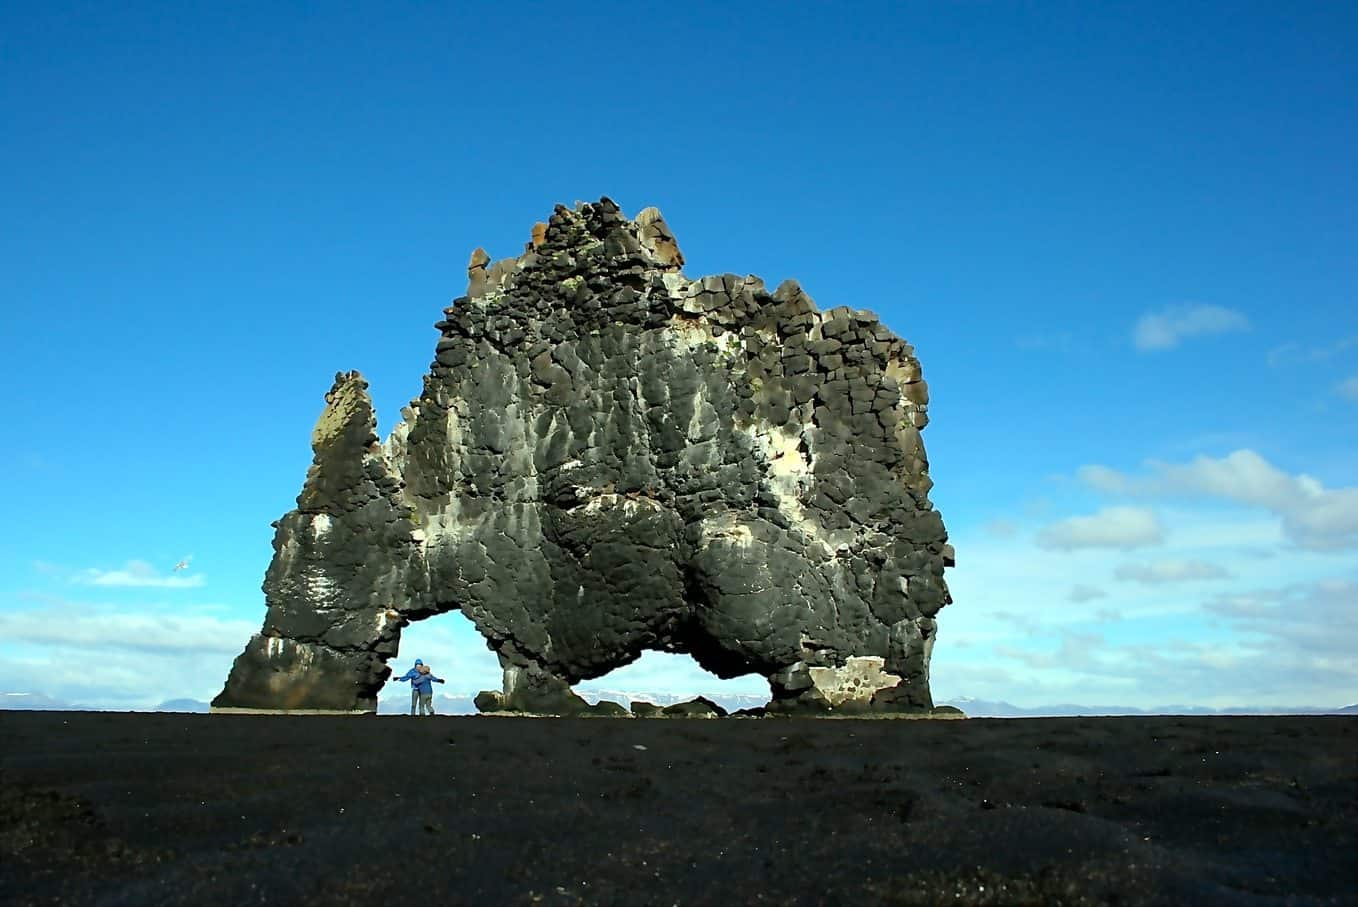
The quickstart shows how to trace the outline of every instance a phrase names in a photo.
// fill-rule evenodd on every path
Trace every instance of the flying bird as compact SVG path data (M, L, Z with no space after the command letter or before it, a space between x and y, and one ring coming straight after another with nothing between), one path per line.
M188 569L189 563L191 556L182 559L175 565L172 572L176 572Z

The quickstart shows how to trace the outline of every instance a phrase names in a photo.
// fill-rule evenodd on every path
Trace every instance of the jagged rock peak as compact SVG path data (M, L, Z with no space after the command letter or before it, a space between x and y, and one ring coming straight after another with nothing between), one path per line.
M468 284L466 299L479 299L496 296L519 272L537 269L546 255L548 267L560 264L562 254L601 261L624 259L629 263L661 271L678 271L685 262L672 232L657 207L644 208L632 222L622 216L616 203L606 197L595 204L581 204L574 210L559 205L548 222L535 224L522 255L492 263L490 255L482 248L474 249L468 264Z
M840 308L822 312L794 280L769 293L757 277L726 274L689 280L674 233L654 207L629 220L608 198L556 211L534 229L522 255L496 262L480 248L468 260L468 291L447 309L424 388L386 444L377 444L367 385L355 371L338 375L312 437L316 455L296 510L280 519L265 589L269 612L214 703L218 708L370 709L405 624L458 608L474 622L504 667L504 687L476 698L480 708L562 713L586 709L569 686L630 662L646 649L686 652L719 677L759 672L771 683L770 711L916 711L931 708L927 671L939 609L950 600L942 573L954 556L928 496L931 484L920 431L927 423L928 390L913 349L869 312Z

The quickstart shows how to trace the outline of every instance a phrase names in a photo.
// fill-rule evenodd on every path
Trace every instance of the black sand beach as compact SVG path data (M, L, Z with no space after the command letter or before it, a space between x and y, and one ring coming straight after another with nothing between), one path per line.
M642 720L446 717L419 719L0 712L0 903L11 904L638 904L1358 904L1358 720L1349 717L1149 718L994 720Z

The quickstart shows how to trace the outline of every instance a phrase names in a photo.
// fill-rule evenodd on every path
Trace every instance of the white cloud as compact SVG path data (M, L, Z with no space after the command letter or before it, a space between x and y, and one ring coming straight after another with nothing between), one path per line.
M1071 602L1078 603L1083 603L1100 598L1106 597L1106 593L1103 589L1094 586L1082 584L1076 584L1070 590L1067 597Z
M8 643L80 649L104 653L113 650L170 653L221 653L238 654L252 634L258 630L258 621L228 620L191 614L165 615L101 613L81 614L63 610L47 609L37 611L0 613L0 637Z
M986 533L998 538L1012 538L1017 534L1018 528L1016 524L1011 521L1003 519L994 519L986 524L983 528Z
M1166 560L1157 562L1121 565L1114 570L1114 577L1120 580L1154 585L1225 578L1232 575L1229 571L1217 565L1201 561L1191 560Z
M122 569L114 570L87 569L76 574L75 581L87 585L110 587L149 588L197 588L205 585L206 579L202 573L161 575L151 564L144 561L134 560L127 562Z
M1317 658L1338 657L1349 663L1347 674L1358 677L1358 662L1352 662L1351 655L1358 647L1358 582L1343 578L1330 578L1308 583L1298 583L1276 588L1255 590L1244 594L1224 595L1205 603L1205 610L1231 621L1239 629L1272 640L1272 645Z
M1291 475L1277 468L1252 450L1238 450L1223 458L1200 456L1185 465L1146 461L1148 475L1133 476L1102 466L1084 466L1076 475L1089 486L1109 493L1138 496L1194 496L1223 499L1238 504L1262 508L1280 517L1285 535L1299 546L1316 549L1331 549L1358 545L1358 487L1327 489L1318 480L1305 474Z
M1307 347L1295 342L1290 342L1274 348L1267 353L1267 362L1270 367L1277 367L1294 363L1311 363L1324 362L1349 350L1358 348L1358 336L1348 336L1321 346Z
M1358 650L1352 623L1358 616L1358 598L1321 594L1338 568L1353 583L1352 556L1290 546L1275 514L1214 501L1130 501L1151 507L1165 530L1164 546L1131 552L1114 548L1047 549L1036 546L1037 528L1053 520L1019 520L1014 538L996 538L980 523L959 526L953 540L963 558L947 577L956 603L941 611L930 682L937 701L964 695L1031 706L1065 703L1150 707L1171 705L1280 707L1344 705L1358 701L1358 661L1343 652ZM1118 566L1138 562L1204 562L1229 572L1231 578L1178 584L1114 580ZM1123 484L1157 475L1137 468L1128 475L1111 474ZM1257 608L1259 616L1227 615L1221 611L1229 605ZM1259 549L1278 552L1277 558L1261 559Z
M1139 351L1154 351L1174 348L1187 338L1250 329L1249 321L1242 313L1218 305L1197 304L1170 307L1156 313L1145 314L1138 320L1133 333L1133 344Z
M211 699L221 689L233 660L259 626L257 620L229 620L195 613L198 608L180 606L171 614L117 612L104 607L54 601L46 607L0 613L0 692L39 692L76 705L116 709L149 708L171 698Z
M1358 401L1358 375L1348 378L1336 385L1335 392L1346 399Z
M1161 544L1164 539L1163 530L1152 511L1144 508L1126 507L1110 507L1088 516L1071 517L1049 525L1041 530L1036 537L1037 544L1042 548L1064 550L1084 548L1131 548Z
M1170 625L1156 624L1153 641L1125 641L1077 627L1058 627L1031 639L1018 638L982 648L950 663L936 648L932 683L938 700L961 694L1030 706L1069 703L1150 707L1181 705L1268 708L1341 706L1358 701L1358 663L1350 655L1358 643L1358 584L1348 580L1310 582L1219 599L1205 608L1224 617L1212 632L1187 634Z

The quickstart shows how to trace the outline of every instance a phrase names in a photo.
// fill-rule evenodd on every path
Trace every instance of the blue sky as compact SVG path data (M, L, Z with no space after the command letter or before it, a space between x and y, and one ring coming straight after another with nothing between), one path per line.
M657 204L677 234L692 276L729 271L799 281L821 306L869 308L916 346L932 391L929 449L935 493L959 554L934 660L934 696L1006 699L1014 703L1344 705L1358 698L1358 204L1358 11L1350 4L674 4L50 4L0 8L0 148L3 389L11 425L5 519L0 522L0 688L114 707L142 707L176 696L210 698L260 619L273 520L292 507L310 458L309 435L334 371L358 367L370 380L384 434L422 383L442 308L463 292L470 250L513 255L555 204L612 196L630 213ZM454 692L496 685L497 668L459 614L412 627L400 653L436 662ZM686 659L653 656L599 685L685 693L719 688Z

